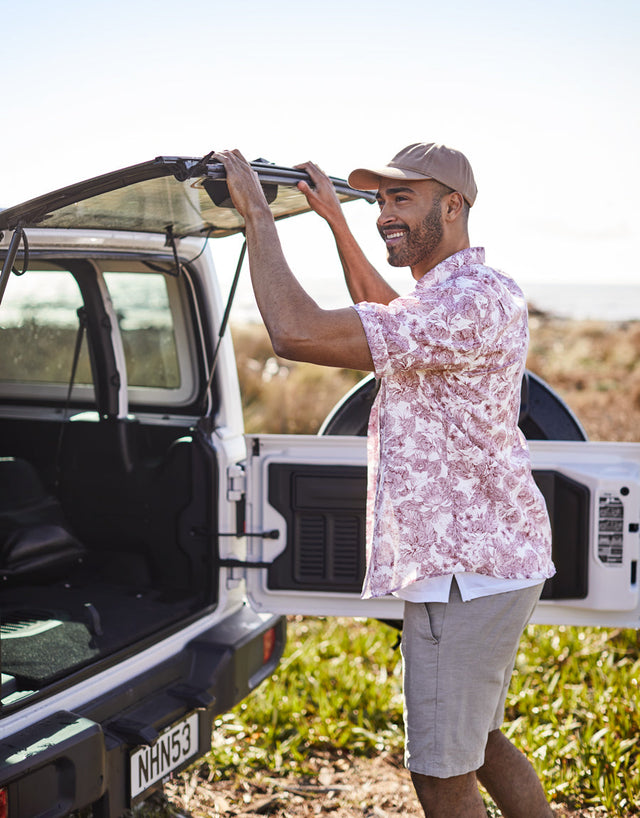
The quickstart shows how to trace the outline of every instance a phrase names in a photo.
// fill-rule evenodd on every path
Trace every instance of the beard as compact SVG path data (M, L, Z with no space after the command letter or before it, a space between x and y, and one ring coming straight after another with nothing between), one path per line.
M390 265L396 267L414 267L425 259L431 256L442 240L443 234L443 229L440 205L440 200L434 200L432 207L426 215L421 224L411 230L406 224L396 225L407 231L399 244L387 248L387 260Z

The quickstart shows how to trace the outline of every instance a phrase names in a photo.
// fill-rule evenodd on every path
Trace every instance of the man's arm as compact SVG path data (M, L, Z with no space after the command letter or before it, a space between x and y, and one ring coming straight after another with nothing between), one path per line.
M252 282L258 306L270 336L276 354L286 358L326 365L373 371L373 362L362 324L355 310L351 308L336 310L322 310L304 290L294 276L285 260L273 218L256 175L239 151L224 151L214 156L226 166L227 181L234 205L245 221L247 244Z
M387 304L399 295L393 289L369 262L350 230L330 179L314 163L308 162L296 167L306 171L312 179L313 188L305 181L298 183L298 187L305 195L312 209L326 220L334 236L344 272L346 283L354 303L365 301Z

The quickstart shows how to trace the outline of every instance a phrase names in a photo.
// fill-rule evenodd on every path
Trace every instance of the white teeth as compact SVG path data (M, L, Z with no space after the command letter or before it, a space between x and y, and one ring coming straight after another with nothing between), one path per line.
M388 240L399 238L403 236L404 235L404 231L397 231L399 232L387 233L385 237Z

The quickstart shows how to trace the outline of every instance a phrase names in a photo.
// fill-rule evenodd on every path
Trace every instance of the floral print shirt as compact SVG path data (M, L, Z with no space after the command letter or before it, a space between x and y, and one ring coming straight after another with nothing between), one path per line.
M367 568L362 597L380 597L428 577L467 572L508 579L545 579L553 575L550 525L545 502L533 479L526 440L517 426L522 378L528 345L527 307L521 291L511 279L485 265L484 248L466 248L443 261L419 280L413 291L386 304L363 302L355 305L366 334L380 387L370 415L368 445Z

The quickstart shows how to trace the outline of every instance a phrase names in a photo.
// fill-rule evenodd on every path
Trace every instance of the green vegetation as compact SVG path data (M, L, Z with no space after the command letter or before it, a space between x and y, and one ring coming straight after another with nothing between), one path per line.
M320 754L333 754L343 751L364 756L385 751L399 751L403 743L400 654L394 648L398 631L380 623L338 618L314 618L292 617L289 622L286 653L277 673L252 696L230 713L220 717L216 722L209 762L214 779L262 768L281 773L314 774L310 762Z
M640 813L640 730L639 693L640 661L638 632L632 630L529 626L523 638L507 705L506 733L533 761L551 798L574 808L597 806L603 808L607 816L625 816Z
M261 774L316 776L319 758L329 763L347 753L351 756L369 756L389 753L401 756L403 743L400 657L395 630L379 622L336 618L311 618L291 617L287 650L277 674L231 712L216 719L211 752L188 775L209 781L252 779ZM640 814L640 718L638 688L640 673L639 641L636 631L530 626L525 631L507 703L504 731L532 760L551 800L570 809L597 807L610 818Z

